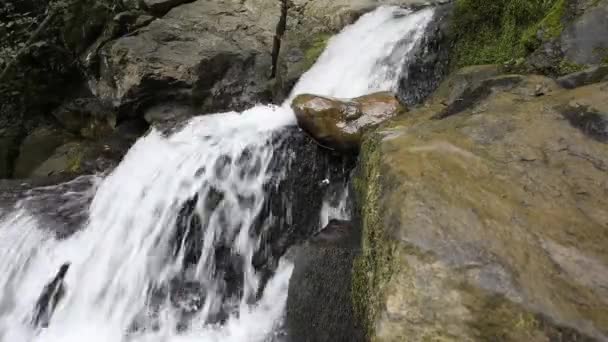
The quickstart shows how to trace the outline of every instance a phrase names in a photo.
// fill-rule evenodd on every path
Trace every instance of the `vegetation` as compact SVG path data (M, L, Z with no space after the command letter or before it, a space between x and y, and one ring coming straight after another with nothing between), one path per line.
M310 68L316 61L318 59L325 49L329 40L332 36L332 34L323 32L325 33L318 33L313 39L311 45L305 52L305 60L306 68Z
M456 42L453 63L455 67L471 65L502 63L518 59L525 56L538 47L540 43L539 32L543 40L559 36L563 28L561 21L566 5L566 0L457 0L452 31Z

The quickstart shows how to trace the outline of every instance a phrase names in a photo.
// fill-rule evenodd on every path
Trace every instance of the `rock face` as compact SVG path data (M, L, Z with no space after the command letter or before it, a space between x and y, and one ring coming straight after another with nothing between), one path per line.
M290 282L287 303L286 324L289 338L291 342L308 341L328 342L335 341L351 342L365 341L362 327L354 313L352 302L352 292L350 279L353 261L359 252L359 233L351 223L346 221L331 221L328 226L304 245L294 247L294 251L289 252L293 255L294 269Z
M355 182L363 223L362 253L355 262L353 279L355 307L364 317L368 337L374 341L586 341L608 339L608 253L608 196L608 83L593 84L571 90L559 89L552 80L540 77L522 77L516 85L493 87L485 95L469 101L466 97L475 92L463 91L465 104L448 116L437 115L450 106L444 92L438 91L427 105L393 121L369 136L364 145ZM535 90L546 86L551 90L534 94Z
M193 106L199 113L241 109L257 101L271 102L271 90L268 83L271 75L273 41L276 27L281 16L281 7L279 1L250 0L243 2L201 0L176 7L135 34L121 38L104 47L101 53L102 67L100 79L96 86L97 95L119 107L121 117L145 114L145 110L155 105L172 103Z
M343 100L306 94L297 96L292 103L292 107L296 115L299 126L324 146L341 151L357 151L360 146L362 137L364 132L395 116L405 112L405 108L391 92L382 92L363 96L349 100Z
M607 0L597 1L595 6L586 11L569 26L564 31L561 37L560 42L566 58L575 63L581 65L596 65L606 61L608 57L608 1Z

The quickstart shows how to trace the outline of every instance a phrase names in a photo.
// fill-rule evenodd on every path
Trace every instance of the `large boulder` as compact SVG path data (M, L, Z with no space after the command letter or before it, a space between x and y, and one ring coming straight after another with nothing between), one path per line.
M358 151L364 133L368 130L393 117L405 112L407 110L391 92L382 92L363 96L349 100L344 100L307 94L299 95L293 100L292 104L299 126L324 146L341 151Z
M497 88L447 116L436 115L446 108L436 93L435 102L392 121L369 136L362 149L355 185L362 218L362 252L355 262L353 281L355 308L363 316L368 337L374 341L585 341L608 339L608 233L608 147L608 83L594 84L570 90L552 88L552 92L533 94L529 92L549 81L536 77L525 77L519 84Z
M241 109L258 101L269 102L271 98L270 78L272 67L272 54L275 31L281 16L281 5L279 1L257 0L240 1L200 0L173 8L161 18L153 21L147 26L138 30L136 34L123 37L106 45L101 52L101 69L100 78L95 87L97 95L118 107L120 117L145 115L147 109L162 103L171 103L193 107L199 114L221 110Z

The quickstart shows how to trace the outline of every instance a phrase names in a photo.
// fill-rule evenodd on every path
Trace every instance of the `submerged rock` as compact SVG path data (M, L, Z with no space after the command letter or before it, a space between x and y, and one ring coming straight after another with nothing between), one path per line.
M363 96L349 100L345 100L306 94L297 96L292 103L292 107L296 115L299 126L303 129L322 145L334 149L342 151L358 151L364 132L393 117L405 112L405 108L391 92L383 92Z
M544 96L529 96L534 84L545 81L536 77L521 77L521 81L506 88L495 88L485 97L469 102L465 91L463 101L471 103L451 115L436 119L443 109L441 91L433 95L436 100L370 135L363 146L356 184L363 225L362 255L355 262L353 280L355 307L364 316L366 330L373 341L416 341L439 340L477 341L587 341L608 339L608 255L605 247L608 243L608 149L606 143L606 116L608 112L608 83L601 83L570 90L554 88Z

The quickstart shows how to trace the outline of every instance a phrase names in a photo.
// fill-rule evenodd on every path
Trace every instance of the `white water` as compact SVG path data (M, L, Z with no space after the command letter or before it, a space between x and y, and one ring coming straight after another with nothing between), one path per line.
M281 323L292 266L283 261L265 289L260 300L253 304L248 301L258 289L259 278L250 261L260 242L250 229L261 210L266 195L262 186L275 176L268 166L272 158L277 157L274 142L279 128L295 123L288 101L282 106L257 106L242 113L226 113L194 118L178 132L166 137L154 130L133 146L119 166L99 184L88 212L89 218L82 230L66 239L57 240L45 230L45 223L28 209L28 199L22 201L0 223L0 342L114 342L269 341ZM421 35L432 16L432 9L405 16L406 11L394 8L381 8L365 16L331 40L328 47L313 68L302 77L292 94L311 93L340 97L354 97L381 90L395 90L403 60ZM183 274L183 247L177 257L173 256L176 223L181 206L196 194L200 197L194 209L204 226L200 260ZM162 287L179 275L203 285L207 293L201 309L180 330L175 328L183 317L167 298L154 305L150 295L155 287ZM64 262L72 263L65 280L67 291L54 313L48 329L33 329L30 323L32 311L44 285L49 282ZM242 260L243 294L240 300L225 300L221 280L213 273L216 269L215 248L219 244L228 245L234 255ZM221 306L228 307L229 317L222 325L204 324ZM342 217L346 210L325 205L320 222ZM223 193L223 199L217 203L210 194ZM133 322L139 323L139 329L133 329Z

